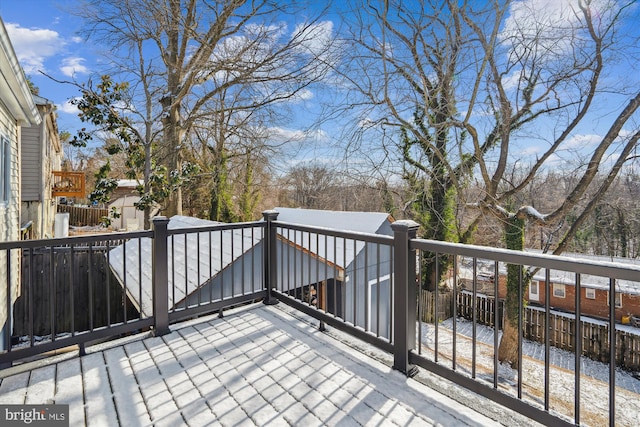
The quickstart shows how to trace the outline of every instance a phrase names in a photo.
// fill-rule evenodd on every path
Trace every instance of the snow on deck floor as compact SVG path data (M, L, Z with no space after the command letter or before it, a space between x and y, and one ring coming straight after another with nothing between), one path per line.
M408 379L388 366L319 331L308 321L303 321L282 309L259 304L226 313L224 318L208 317L173 326L171 333L161 337L139 336L88 348L85 357L69 354L0 371L0 404L70 404L70 426L125 426L292 425L305 427L328 425L403 425L490 426L498 423L412 379ZM513 419L506 418L506 424L523 423L515 413ZM484 402L477 396L479 406L496 404Z

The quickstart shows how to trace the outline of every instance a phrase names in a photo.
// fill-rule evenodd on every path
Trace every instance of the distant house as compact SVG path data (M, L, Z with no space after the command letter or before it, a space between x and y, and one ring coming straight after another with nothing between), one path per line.
M580 279L580 310L582 315L605 319L609 317L609 290L610 284L608 278L584 274ZM552 308L571 313L575 312L575 274L552 269L549 273L550 278L549 291L549 303ZM637 281L618 280L615 284L615 316L617 321L621 321L623 316L630 314L640 317L640 276ZM477 261L476 266L476 288L478 292L489 295L493 295L494 262ZM538 271L532 279L525 297L529 304L544 306L547 298L545 278L545 271ZM462 287L471 290L473 285L473 268L471 259L461 258L459 262L458 279ZM579 254L570 254L573 258L624 263L640 264L639 259L602 257ZM506 265L499 264L498 287L499 298L506 298Z
M111 195L111 200L107 206L110 212L114 206L121 217L112 219L111 227L116 230L123 230L127 231L140 230L144 229L144 212L136 208L135 203L140 202L140 197L136 189L139 184L138 180L126 179L117 180L117 187Z
M295 288L310 292L313 285L316 294L318 307L385 337L390 337L391 289L392 256L390 247L338 238L311 235L299 232L289 232L285 229L281 233L281 243L277 248L277 258L287 260L288 271L280 272L280 291L287 292ZM278 221L337 230L393 236L391 225L394 219L386 213L314 210L308 209L274 208L279 214ZM366 307L361 303L366 300Z
M0 241L20 240L20 151L21 131L23 127L37 126L41 123L41 118L30 92L25 75L19 63L3 22L0 18L0 72L2 76L0 82ZM19 283L19 251L13 251L8 260L6 251L0 251L0 277L3 283L10 276L9 289L5 286L0 286L0 300L5 301L9 291L11 306L15 301L18 295ZM12 333L7 328L7 320L11 313L7 313L6 306L2 306L0 310L0 350L4 350L5 336ZM11 271L6 270L10 264Z
M63 155L53 102L34 94L33 98L41 119L40 124L22 128L21 149L21 222L24 227L31 225L31 238L49 238L54 236L54 222L56 211L56 199L52 196L53 178L53 171L60 171Z

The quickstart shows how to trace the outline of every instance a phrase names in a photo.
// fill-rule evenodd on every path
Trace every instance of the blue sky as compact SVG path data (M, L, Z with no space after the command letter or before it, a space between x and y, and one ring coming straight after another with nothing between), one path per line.
M83 24L81 20L67 12L77 5L78 0L0 0L0 14L8 32L19 60L25 72L40 90L40 95L54 102L58 108L58 122L60 130L66 130L74 134L78 128L84 127L77 116L78 110L69 103L69 99L79 96L79 90L72 85L60 83L53 80L66 81L75 81L81 84L86 82L91 77L96 78L105 60L100 50L101 46L87 42L78 34ZM281 128L281 138L315 140L322 134L321 130L308 134L299 130L299 127ZM42 71L52 78L45 76Z
M81 27L81 20L65 12L77 5L77 0L0 0L0 12L19 59L26 73L40 89L40 95L53 101L58 107L60 129L73 133L82 126L77 116L77 110L67 102L78 95L78 90L73 86L56 82L40 73L40 69L57 80L76 81L83 84L93 74L100 71L102 56L98 45L85 42L78 34ZM319 139L321 144L310 144L305 156L317 159L326 153L318 153L318 145L324 145L322 140L330 126L326 126L316 133L316 143ZM580 135L575 135L575 141L583 147L589 135L598 140L598 129L583 129ZM519 141L523 154L535 155L538 147L530 141ZM559 0L529 0L530 3L546 3L543 9L547 10ZM283 134L293 138L298 131L293 123L288 129L282 129ZM309 97L307 104L312 105L322 95L317 93ZM634 73L626 78L638 81L637 77ZM637 31L637 27L624 30ZM612 105L603 107L610 111ZM302 116L301 110L296 112Z
M92 49L91 45L86 44L77 34L81 24L80 20L65 12L65 8L73 7L76 1L60 0L51 1L43 0L0 0L0 13L13 44L17 55L26 73L40 90L40 95L54 102L58 107L60 129L74 133L79 123L76 110L68 104L68 100L78 95L78 90L70 85L58 83L43 75L40 70L59 80L84 82L95 67L98 52Z

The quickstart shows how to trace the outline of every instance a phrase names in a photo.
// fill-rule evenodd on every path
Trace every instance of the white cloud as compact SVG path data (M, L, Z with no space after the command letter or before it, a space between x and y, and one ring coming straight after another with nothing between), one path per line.
M70 102L72 100L67 100L64 104L60 105L61 104L57 104L57 111L69 114L77 115L79 112L78 108ZM80 98L76 98L74 99L78 99Z
M281 127L270 127L267 131L271 140L277 143L292 142L317 141L323 141L328 139L326 132L319 130L310 131L286 129Z
M567 140L563 147L563 148L568 150L588 148L597 144L602 140L602 136L594 134L579 134L573 136Z
M311 99L315 97L314 96L313 92L307 89L302 89L296 93L296 97L295 98L302 101L306 101Z
M87 67L81 63L85 62L84 58L76 57L69 57L62 60L62 64L60 68L61 71L65 76L72 77L76 74L87 74L89 71Z
M583 14L576 0L517 0L510 4L508 17L500 35L502 40L509 46L511 50L517 53L517 57L539 62L556 60L570 54L576 39L580 39L582 32L587 33ZM593 0L586 5L596 20L596 24L605 27L613 18L616 8L612 8L610 0Z
M327 47L331 44L333 37L333 22L329 21L324 21L316 24L310 25L303 24L297 25L292 34L292 39L296 39L300 41L300 48L305 50L310 54L317 57L324 57L327 53Z
M25 28L13 23L6 23L6 28L19 61L24 69L25 73L30 74L39 71L45 71L44 63L46 59L55 56L63 47L65 43L60 34L52 30L36 28Z
M74 43L82 43L84 41L83 38L76 36L75 36L71 38L71 41Z

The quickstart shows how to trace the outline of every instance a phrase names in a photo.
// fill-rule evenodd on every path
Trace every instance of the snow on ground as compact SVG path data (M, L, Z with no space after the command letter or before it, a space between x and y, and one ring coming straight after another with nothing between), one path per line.
M580 381L580 425L608 425L609 407L609 365L582 356L580 363L581 376ZM550 387L549 405L551 410L563 414L573 421L574 415L575 377L574 372L575 362L574 353L550 347ZM523 343L523 365L522 398L529 403L544 405L544 345L526 340ZM631 373L617 368L615 377L616 389L616 426L640 426L640 381ZM493 383L494 337L493 328L476 324L476 378L486 381L490 387ZM458 318L456 325L456 371L471 375L472 363L472 322ZM438 342L439 362L446 366L452 367L453 329L453 319L448 319L438 325ZM515 395L517 391L517 371L508 366L498 365L498 383L501 390ZM422 355L432 359L435 346L435 326L431 324L422 324Z

